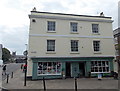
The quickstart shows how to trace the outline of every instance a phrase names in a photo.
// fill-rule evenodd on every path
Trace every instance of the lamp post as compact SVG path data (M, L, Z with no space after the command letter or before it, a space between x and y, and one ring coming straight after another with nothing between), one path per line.
M25 64L24 68L25 66L24 70L25 74L24 79L24 86L26 86L26 81L27 69L27 53L28 55L27 48L27 44L24 45L26 45L26 49L23 54L25 55Z

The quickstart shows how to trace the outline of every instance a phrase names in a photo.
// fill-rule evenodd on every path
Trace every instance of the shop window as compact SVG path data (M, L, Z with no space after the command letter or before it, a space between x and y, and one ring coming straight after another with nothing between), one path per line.
M110 72L109 67L109 62L107 61L91 61L91 72L94 73L109 73Z
M61 63L59 62L38 62L38 75L61 75Z

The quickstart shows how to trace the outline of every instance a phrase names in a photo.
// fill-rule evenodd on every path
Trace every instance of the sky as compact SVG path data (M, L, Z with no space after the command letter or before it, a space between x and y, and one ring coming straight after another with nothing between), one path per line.
M15 52L19 55L22 55L24 50L26 50L26 44L28 44L29 30L29 25L30 23L28 15L29 15L31 10L35 7L36 7L37 11L45 12L62 13L72 14L85 15L89 15L94 16L98 15L99 17L99 13L104 12L104 15L110 17L112 17L112 20L114 20L113 25L113 30L117 28L118 26L118 1L120 0L1 0L0 3L0 40L0 44L4 45L2 46L9 49L11 53L17 51Z

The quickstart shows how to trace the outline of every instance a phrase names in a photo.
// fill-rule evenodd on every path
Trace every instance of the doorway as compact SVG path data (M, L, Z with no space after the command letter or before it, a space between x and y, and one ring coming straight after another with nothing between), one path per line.
M66 62L66 76L67 78L71 77L71 63L70 62Z
M80 74L79 72L80 77L85 77L85 63L84 62L80 62L79 65L79 66Z

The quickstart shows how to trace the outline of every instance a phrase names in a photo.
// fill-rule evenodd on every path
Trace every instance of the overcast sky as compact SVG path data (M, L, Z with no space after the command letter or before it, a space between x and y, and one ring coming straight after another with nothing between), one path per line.
M37 11L47 12L62 13L74 14L83 15L90 15L94 16L95 15L99 15L100 12L104 12L104 15L110 17L114 20L113 25L113 29L116 29L118 26L118 1L120 0L1 0L0 3L0 40L0 44L3 44L3 48L4 47L8 48L11 52L16 50L17 54L22 54L26 47L25 44L28 43L29 22L28 14L30 14L30 11L34 8L32 7L36 7Z

